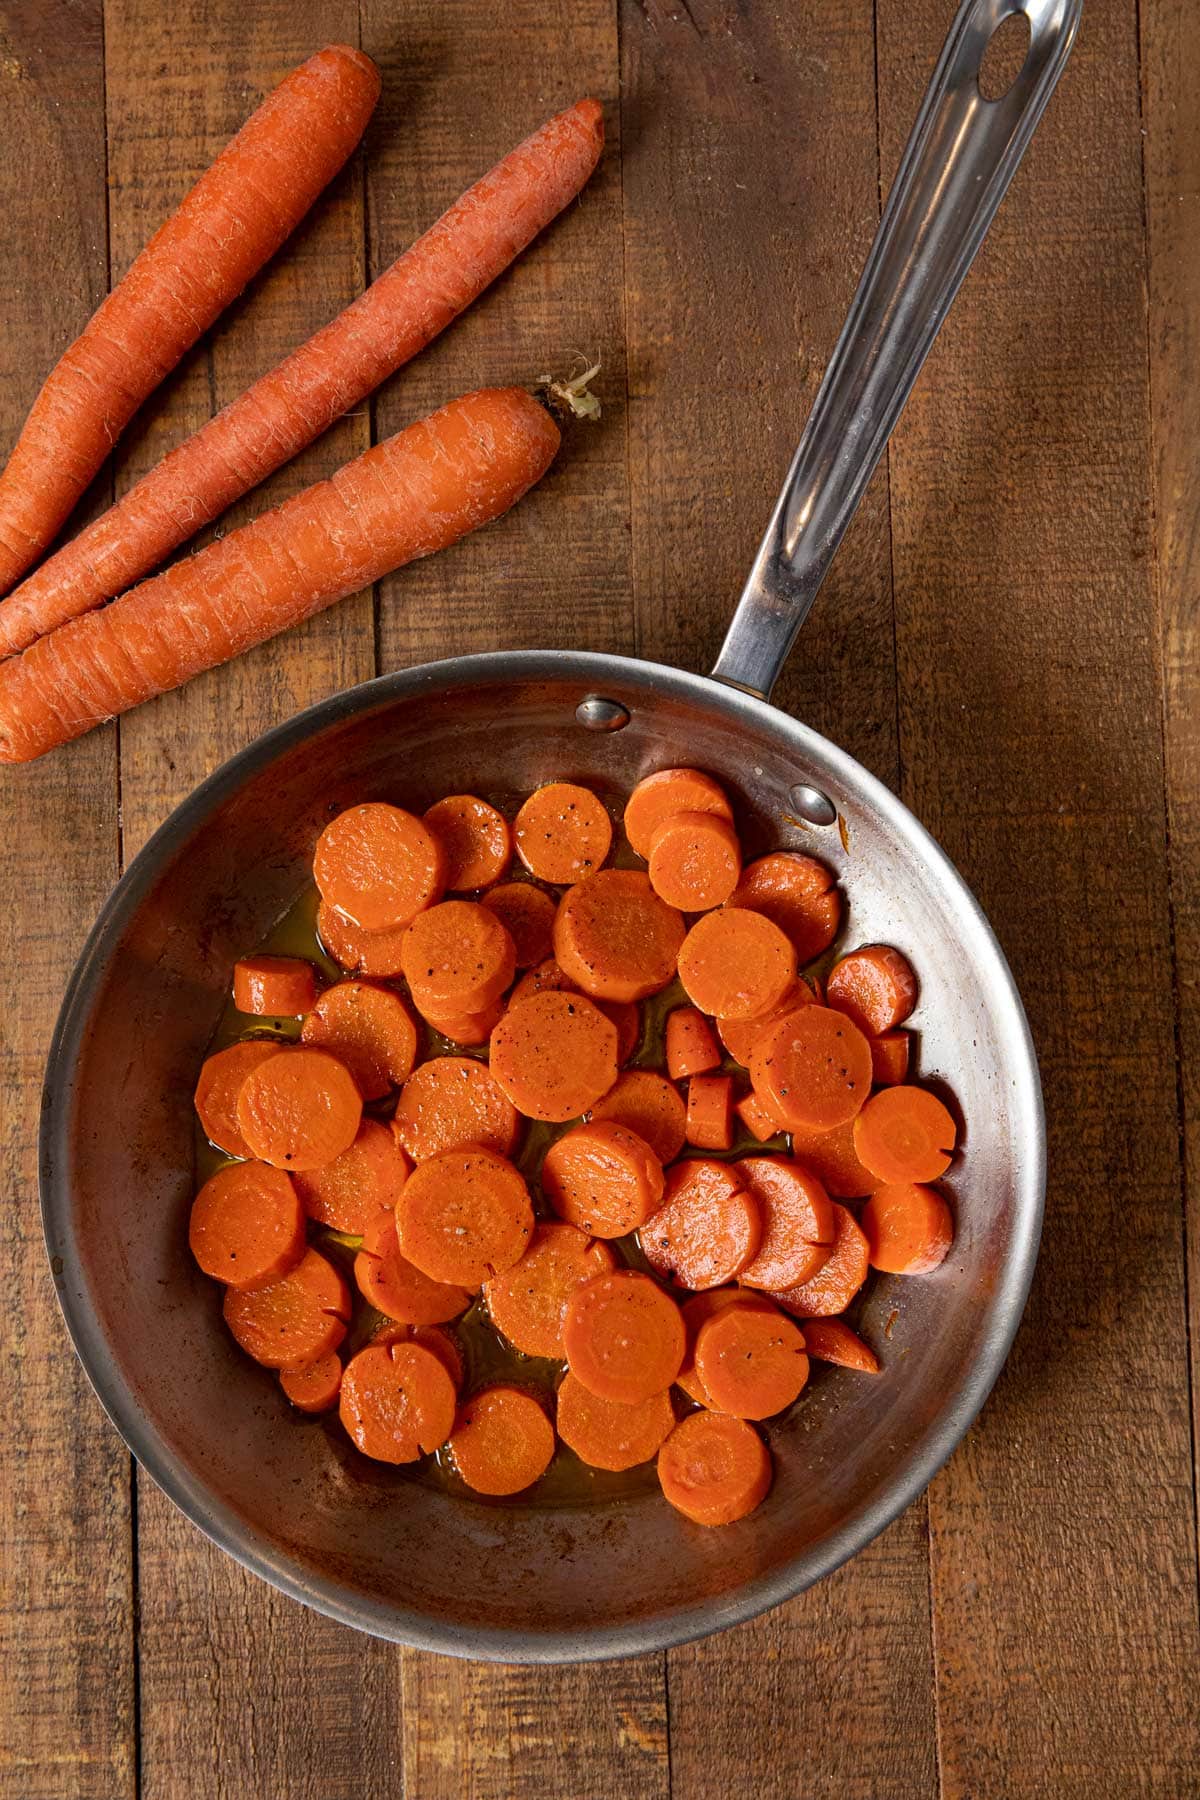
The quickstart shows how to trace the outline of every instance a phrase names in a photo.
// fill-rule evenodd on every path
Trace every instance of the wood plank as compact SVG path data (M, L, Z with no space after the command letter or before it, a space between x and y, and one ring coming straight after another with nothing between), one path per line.
M4 1544L0 1632L0 1768L25 1800L62 1800L84 1793L133 1797L136 1778L130 1459L100 1410L69 1344L47 1267L38 1213L36 1139L43 1064L65 981L88 928L117 872L116 777L113 734L102 731L34 766L0 773L0 1142L0 1181L5 1198L0 1233L0 1261L14 1304L6 1317L6 1400L0 1432L0 1541ZM10 285L0 371L0 444L11 444L44 375L102 298L107 282L103 115L103 43L100 5L10 3L0 16L0 80L7 154L0 163L0 243Z
M976 887L1014 963L1042 1060L1052 1175L1039 1271L1019 1343L982 1421L929 1492L941 1763L945 1795L1177 1795L1195 1787L1199 1637L1197 1618L1161 750L1159 672L1146 530L1150 498L1135 0L1086 10L1074 59L892 444L891 485L904 793ZM880 132L886 171L893 170L946 22L937 0L880 0ZM1119 1035L1112 1033L1114 975L1122 998Z

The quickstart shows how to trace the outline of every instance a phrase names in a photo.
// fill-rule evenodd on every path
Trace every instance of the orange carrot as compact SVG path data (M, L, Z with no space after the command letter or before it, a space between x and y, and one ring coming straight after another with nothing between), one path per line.
M376 1120L364 1119L352 1145L337 1158L318 1169L296 1173L293 1182L308 1217L333 1229L352 1236L362 1236L375 1214L392 1212L409 1170L409 1162L391 1130Z
M881 1271L905 1275L924 1274L941 1265L953 1242L953 1226L948 1206L940 1194L925 1185L914 1184L887 1185L877 1189L861 1212L861 1226L867 1240L870 1265Z
M808 1382L809 1366L803 1333L775 1307L728 1306L713 1315L698 1330L694 1355L696 1374L716 1410L744 1419L760 1420L775 1415L793 1403Z
M793 1126L790 1132L793 1157L819 1180L833 1199L859 1199L870 1193L878 1184L877 1179L861 1164L854 1147L854 1120L849 1120L827 1131Z
M670 1387L682 1365L687 1338L678 1306L649 1276L629 1268L595 1277L575 1290L567 1306L562 1330L568 1368L592 1393L617 1403L633 1406Z
M624 1126L645 1141L662 1164L670 1163L679 1153L685 1141L686 1109L679 1092L666 1077L653 1070L635 1069L620 1075L615 1085L590 1108L592 1120L608 1120Z
M333 44L293 71L258 108L155 235L49 375L31 410L0 480L0 593L5 593L51 542L138 407L286 240L355 147L378 98L381 80L373 63L354 48ZM0 656L21 647L70 614L59 607L41 611L34 605L7 619L0 640ZM180 493L185 517L189 489Z
M617 1030L586 997L546 990L511 1005L490 1038L490 1073L516 1108L528 1118L560 1123L581 1115L613 1087L617 1073Z
M397 1201L396 1224L401 1253L432 1280L474 1288L514 1265L524 1253L532 1236L534 1215L523 1176L506 1159L474 1145L466 1149L445 1152L416 1165Z
M334 475L123 595L102 610L70 621L0 666L0 761L25 762L277 634L419 556L445 547L508 510L548 468L562 440L548 412L522 388L465 395L361 456Z
M880 1367L877 1357L856 1333L839 1318L804 1320L803 1328L806 1350L810 1358L827 1362L862 1372L878 1374Z
M480 1011L444 1013L424 1002L423 1016L430 1028L456 1046L475 1047L485 1044L506 1010L502 997Z
M798 853L774 852L748 864L729 902L730 907L742 907L763 914L779 927L790 938L801 966L820 955L833 941L840 923L841 907L832 872L818 860Z
M483 1011L496 1002L515 976L515 951L511 937L494 912L476 902L452 898L417 914L410 924L402 954L402 967L419 1010L447 1016Z
M706 1158L677 1163L667 1174L663 1203L642 1226L638 1241L646 1260L657 1273L693 1290L717 1288L735 1278L756 1253L760 1236L760 1210L733 1167Z
M444 1152L476 1144L508 1158L517 1145L520 1123L517 1111L484 1064L468 1058L435 1057L419 1066L404 1084L393 1120L393 1129L401 1145L417 1163Z
M503 815L488 803L473 795L452 795L439 800L424 813L424 823L442 845L446 866L445 886L450 892L459 893L486 888L498 881L507 868L512 852L511 832Z
M333 1352L295 1369L281 1371L279 1376L281 1388L289 1401L301 1411L314 1414L330 1410L337 1403L342 1379L342 1365L337 1353Z
M653 1458L676 1424L669 1389L632 1406L595 1396L568 1370L557 1392L556 1424L559 1437L586 1465L619 1473Z
M813 1004L786 1016L757 1041L751 1055L750 1070L754 1088L765 1106L788 1128L832 1129L860 1112L870 1093L872 1064L868 1042L848 1018L837 1012Z
M781 1133L781 1128L756 1095L752 1091L736 1103L734 1110L748 1132L762 1145Z
M663 1168L648 1144L634 1132L612 1121L602 1120L576 1126L554 1142L546 1152L541 1171L542 1193L559 1216L590 1235L605 1239L621 1237L641 1226L659 1204L663 1194Z
M469 1488L493 1496L510 1495L527 1489L542 1476L553 1458L555 1447L554 1431L541 1404L530 1394L509 1384L497 1384L474 1393L459 1411L448 1445L456 1470Z
M956 1144L956 1129L952 1115L939 1099L927 1090L909 1085L883 1088L870 1099L854 1122L854 1144L857 1155L881 1184L923 1183L940 1178L948 1167Z
M725 793L712 777L694 769L680 768L660 771L641 780L633 790L624 810L624 828L630 845L637 855L649 859L654 832L673 815L683 812L701 812L713 814L732 823L732 811Z
M432 1353L446 1370L457 1390L461 1389L465 1376L465 1360L457 1337L443 1325L413 1325L389 1321L380 1327L371 1338L372 1344L381 1345L408 1342L418 1344Z
M323 900L363 931L390 933L408 925L418 913L438 902L444 889L445 863L441 845L421 819L401 808L377 801L346 808L325 826L316 843L313 859L314 878Z
M701 1412L692 1414L679 1423L658 1454L657 1471L665 1499L696 1524L710 1526L728 1524L747 1516L763 1501L771 1485L772 1469L770 1454L750 1424L719 1413Z
M672 815L657 827L652 837L647 869L653 891L669 904L687 913L698 913L726 903L735 890L741 871L741 850L736 831L728 821L710 812L684 812Z
M917 982L910 964L900 952L886 945L869 945L840 959L830 971L826 985L828 1005L845 1012L867 1036L877 1036L898 1026L910 1015L917 1001Z
M522 862L535 877L557 885L576 882L598 870L608 854L612 839L612 824L602 803L589 789L574 784L558 782L540 788L528 797L517 813L514 828L515 843Z
M514 881L493 888L482 896L482 903L495 913L514 941L517 968L523 971L551 957L553 926L556 903L548 894L530 882Z
M327 988L303 1022L301 1036L304 1043L330 1050L350 1071L366 1101L377 1099L403 1083L413 1068L418 1048L417 1026L399 994L365 981L349 980Z
M516 1350L527 1356L563 1358L562 1328L566 1305L576 1288L596 1275L610 1272L615 1266L614 1252L571 1224L556 1221L538 1224L524 1256L509 1270L485 1284L483 1293L493 1324Z
M909 1068L911 1034L903 1030L891 1030L869 1039L872 1057L874 1083L878 1086L894 1086L906 1082Z
M441 1324L460 1316L471 1303L471 1294L463 1287L433 1280L419 1270L400 1252L394 1212L380 1212L370 1215L363 1229L363 1246L354 1263L354 1279L365 1299L387 1317L406 1325L422 1326Z
M306 1250L304 1208L288 1174L257 1163L236 1163L219 1170L201 1187L191 1209L188 1241L193 1256L204 1273L234 1289L251 1289L274 1283L298 1264Z
M207 1139L218 1149L231 1156L249 1158L253 1154L237 1123L237 1100L242 1086L248 1076L265 1061L286 1047L282 1040L257 1038L234 1044L208 1057L202 1066L194 1096L194 1105Z
M689 1144L697 1148L715 1150L726 1150L732 1147L733 1139L732 1111L732 1077L727 1074L708 1073L693 1075L688 1083L686 1121L686 1137Z
M866 1237L846 1207L833 1203L834 1235L830 1253L816 1273L798 1285L773 1292L771 1297L788 1311L803 1319L835 1315L844 1311L864 1284L868 1269L868 1249Z
M676 1385L698 1405L715 1410L715 1404L705 1389L695 1369L694 1356L696 1338L702 1325L717 1312L730 1305L769 1306L773 1304L765 1295L745 1288L725 1286L696 1292L683 1302L681 1309L687 1337L687 1346L684 1362L676 1379Z
M406 926L386 931L368 932L353 924L323 899L317 910L317 930L320 943L333 960L345 969L373 979L391 979L401 975L401 952Z
M278 1369L302 1366L335 1351L344 1337L350 1313L350 1296L345 1281L331 1262L310 1248L295 1267L273 1284L250 1291L227 1289L223 1310L226 1322L239 1347L263 1366Z
M665 1049L668 1074L674 1081L718 1068L721 1061L721 1051L708 1020L695 1007L682 1007L672 1011L666 1020Z
M237 1124L252 1154L259 1160L290 1171L317 1169L339 1157L355 1140L361 1119L362 1099L350 1073L339 1060L322 1049L286 1048L255 1067L244 1081L237 1098Z
M531 995L548 991L574 993L580 991L575 983L562 969L553 956L548 956L529 969L514 986L509 1001L510 1006L514 1006Z
M716 1024L719 1037L726 1050L742 1066L748 1068L755 1043L778 1021L802 1006L814 1003L812 990L806 981L798 978L787 990L776 1005L757 1017L745 1020L717 1019Z
M757 1256L740 1271L740 1280L747 1285L765 1289L784 1289L810 1279L827 1260L834 1239L834 1217L828 1195L820 1182L799 1164L782 1157L745 1157L735 1165L738 1176L758 1204L763 1228Z
M436 1355L418 1343L370 1344L350 1359L343 1373L339 1407L341 1422L359 1450L373 1459L396 1464L410 1462L443 1446L453 1429L456 1404L455 1384Z
M308 1013L316 1001L316 984L312 965L304 959L269 955L257 955L237 961L234 966L233 987L234 1006L242 1013L260 1016L295 1017Z
M724 909L704 914L689 931L678 954L678 975L689 998L701 1011L731 1020L752 1019L776 1007L794 983L796 974L795 953L786 935L766 917L744 909Z
M654 894L647 875L639 871L607 869L581 880L571 887L559 905L554 924L554 953L564 973L591 997L621 1001L637 1001L663 989L673 979L686 928L681 914Z

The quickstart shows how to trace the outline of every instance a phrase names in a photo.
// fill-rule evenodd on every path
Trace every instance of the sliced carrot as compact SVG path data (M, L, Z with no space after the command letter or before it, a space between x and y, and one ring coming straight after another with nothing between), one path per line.
M592 1120L609 1120L631 1130L647 1143L661 1163L667 1164L677 1157L685 1141L686 1109L678 1090L665 1076L653 1070L637 1069L621 1074L612 1088L591 1107Z
M880 1369L879 1361L872 1350L839 1318L804 1320L803 1327L806 1349L810 1358L866 1373L877 1374Z
M901 1024L913 1012L918 992L916 978L908 961L900 952L887 945L869 945L853 952L836 962L828 975L826 989L829 1006L846 1013L867 1036L877 1037Z
M263 954L239 960L234 966L233 983L234 1006L240 1013L260 1016L297 1017L309 1012L316 1000L316 984L313 966L303 959Z
M761 1144L780 1134L782 1129L752 1090L736 1103L734 1110L746 1130Z
M418 1343L370 1344L350 1359L343 1373L339 1409L341 1421L359 1451L375 1460L396 1464L416 1461L421 1454L435 1451L447 1441L455 1424L456 1396L452 1379L436 1355Z
M555 1452L555 1433L541 1404L530 1394L509 1384L497 1384L474 1393L461 1407L448 1444L455 1468L467 1486L485 1495L504 1496L521 1492L538 1480L549 1466Z
M690 1415L678 1424L659 1452L657 1470L663 1494L670 1504L698 1525L713 1526L733 1523L754 1511L769 1492L772 1476L771 1456L755 1430L743 1420L708 1411Z
M513 833L519 858L534 877L558 885L574 883L600 869L612 844L612 823L602 803L588 788L558 781L538 789L525 800L516 816Z
M459 1014L436 1011L426 1007L423 1014L429 1027L453 1044L466 1047L478 1047L488 1042L506 1007L501 998L482 1011Z
M732 1104L732 1077L724 1073L693 1074L687 1086L686 1137L689 1144L700 1149L723 1150L731 1148L733 1143Z
M392 979L401 975L401 949L407 926L384 932L365 932L345 918L322 899L317 910L317 931L320 944L329 956L344 969L374 979Z
M430 1351L445 1368L457 1390L461 1389L466 1373L465 1359L458 1337L442 1324L414 1325L388 1321L372 1335L371 1344L386 1345L403 1342L415 1343Z
M830 1200L822 1184L798 1163L783 1157L745 1157L735 1165L739 1178L758 1204L762 1221L762 1236L756 1257L740 1271L740 1280L747 1285L768 1290L791 1287L811 1278L828 1258L834 1238L834 1217Z
M448 900L424 910L410 923L402 953L402 967L419 1010L447 1016L482 1011L498 1000L515 976L515 948L507 931L493 911L474 901Z
M342 1365L337 1353L331 1353L293 1370L282 1370L279 1377L282 1390L289 1401L300 1410L312 1414L328 1411L337 1403L342 1379Z
M471 1294L461 1286L433 1280L414 1266L400 1251L394 1213L381 1212L370 1216L363 1230L363 1246L354 1263L355 1282L366 1300L385 1316L404 1325L425 1326L445 1323L460 1316L471 1303Z
M247 1077L264 1062L287 1047L282 1040L258 1038L236 1043L208 1057L202 1065L194 1097L194 1105L206 1137L218 1149L231 1156L249 1158L253 1154L237 1123L237 1098Z
M503 875L511 859L512 843L508 822L497 809L478 797L470 795L453 795L441 799L425 812L423 821L442 846L445 863L445 886L448 891L458 893L491 887Z
M909 1085L883 1088L870 1099L854 1123L855 1151L866 1168L884 1184L924 1183L941 1177L948 1167L956 1145L956 1128L952 1115L940 1100L927 1090Z
M615 1026L618 1034L617 1055L618 1064L623 1066L638 1048L642 1033L642 1019L640 1007L634 1002L596 999L593 1003Z
M592 1393L621 1404L635 1405L670 1387L680 1370L686 1345L685 1330L678 1306L649 1276L628 1268L594 1278L576 1289L568 1303L563 1328L564 1345L569 1369Z
M728 905L758 912L773 922L791 939L799 964L804 965L823 953L835 938L841 919L841 904L832 871L816 859L792 852L773 852L747 865Z
M795 952L785 934L766 917L741 909L724 909L704 914L689 930L678 955L678 974L688 997L702 1012L736 1020L756 1018L777 1006L790 989L796 978Z
M715 1070L722 1060L721 1050L709 1021L695 1007L681 1007L673 1010L667 1017L665 1035L665 1050L668 1074L674 1081Z
M508 1271L485 1284L483 1293L492 1322L515 1349L524 1355L562 1359L563 1353L562 1328L566 1305L576 1288L596 1275L609 1272L616 1266L612 1250L569 1223L555 1221L538 1224L524 1256Z
M692 1293L682 1304L681 1311L686 1331L686 1347L684 1360L675 1382L696 1404L711 1407L712 1403L695 1371L694 1358L695 1340L703 1323L727 1305L760 1303L762 1297L754 1292L736 1287L725 1286Z
M953 1223L945 1199L932 1188L914 1183L879 1187L862 1210L861 1223L868 1245L870 1266L885 1272L906 1275L924 1274L938 1267L945 1258L953 1242Z
M756 1092L766 1107L788 1128L830 1129L851 1119L860 1111L869 1096L871 1083L871 1055L868 1042L848 1018L836 1011L813 1004L783 1017L757 1042L751 1054L750 1075Z
M909 1072L911 1036L909 1032L900 1029L887 1031L869 1040L872 1054L873 1080L877 1086L895 1086L905 1082Z
M204 1273L234 1289L251 1289L274 1283L300 1262L306 1248L304 1210L291 1178L284 1172L258 1163L240 1162L221 1169L203 1184L192 1205L189 1226L189 1245L193 1256Z
M657 1273L695 1291L716 1288L734 1279L756 1253L761 1230L758 1206L732 1166L707 1159L685 1160L668 1171L662 1204L643 1225L637 1240L647 1261Z
M351 1305L349 1290L339 1271L320 1253L309 1248L297 1265L275 1283L249 1291L227 1289L223 1308L225 1320L238 1345L256 1361L267 1367L281 1369L303 1366L335 1351L345 1336Z
M833 1203L834 1237L830 1253L816 1274L798 1285L773 1292L771 1297L788 1311L803 1319L836 1315L844 1311L865 1282L868 1270L868 1249L866 1237L853 1217L843 1205Z
M566 1122L588 1110L613 1087L617 1074L618 1033L615 1026L584 996L544 990L510 1006L493 1033L490 1048L490 1066L493 1077L517 1109L527 1117L552 1122Z
M364 1119L352 1145L340 1156L317 1170L298 1171L293 1180L308 1218L350 1236L362 1236L376 1213L391 1214L409 1171L410 1164L391 1129L377 1120Z
M784 1411L800 1395L808 1379L809 1365L803 1333L776 1308L727 1306L708 1319L698 1330L694 1355L696 1374L716 1409L738 1418L760 1420Z
M789 988L777 1005L758 1017L750 1020L732 1020L718 1017L716 1024L720 1039L728 1053L744 1067L748 1068L755 1043L777 1022L802 1006L813 1003L813 993L806 981L798 978Z
M792 1127L790 1135L793 1157L815 1176L833 1199L861 1199L878 1185L876 1178L861 1164L854 1147L854 1121L850 1120L828 1131Z
M553 956L548 956L527 971L515 985L510 996L509 1005L514 1006L534 994L545 992L560 992L575 993L579 991L577 985L563 970Z
M392 1123L393 1131L410 1158L419 1163L450 1150L477 1144L507 1158L516 1147L520 1128L519 1115L484 1063L467 1058L437 1056L420 1065L404 1084Z
M432 1280L474 1288L509 1268L523 1256L532 1236L534 1216L526 1184L511 1162L486 1149L476 1146L447 1152L419 1163L406 1182L395 1209L400 1252Z
M741 871L741 847L734 827L726 819L709 812L680 812L663 821L653 833L648 864L649 880L656 894L672 906L689 913L703 912L724 904L735 891Z
M325 1050L291 1046L257 1065L245 1079L238 1093L237 1118L240 1132L256 1159L290 1171L317 1169L339 1157L355 1140L361 1119L363 1099L346 1066Z
M619 1473L652 1459L675 1427L675 1417L668 1389L632 1406L598 1397L568 1370L557 1392L556 1424L559 1437L586 1465Z
M482 901L503 923L514 943L517 969L525 970L551 957L553 925L557 902L543 890L529 882L515 881L502 884L482 896Z
M670 817L681 812L698 812L711 814L732 822L732 810L726 794L714 779L698 770L682 768L663 770L644 778L633 789L624 811L625 833L634 852L645 859L649 859L654 831Z
M438 902L445 887L445 860L440 844L420 818L402 809L385 803L373 802L350 807L332 819L319 836L313 858L314 877L322 898L354 925L365 931L393 931L408 925L418 913Z
M390 989L360 980L347 980L326 989L305 1019L301 1033L303 1042L329 1050L349 1069L366 1101L373 1101L403 1083L415 1064L419 1041L417 1025L400 996Z
M621 1237L638 1228L654 1211L663 1196L663 1167L648 1144L638 1134L609 1119L578 1125L556 1140L546 1152L541 1171L541 1186L545 1198L559 1216L592 1236L607 1239Z
M554 928L555 957L567 977L593 998L635 1002L661 990L674 978L678 955L686 933L682 915L654 894L647 876L640 871L607 869L572 885L558 907Z

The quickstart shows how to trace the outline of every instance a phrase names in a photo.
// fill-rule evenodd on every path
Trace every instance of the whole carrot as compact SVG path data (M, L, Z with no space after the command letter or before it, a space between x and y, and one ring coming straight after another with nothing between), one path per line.
M156 465L112 508L55 554L0 606L0 657L23 649L45 632L123 591L314 439L445 329L577 194L595 168L604 140L599 103L587 98L548 121L471 187L445 214L350 306Z
M459 398L346 465L336 474L124 595L102 610L68 623L0 666L0 761L28 761L295 624L407 562L443 548L504 512L546 472L560 444L560 432L546 410L524 389L487 389Z
M51 542L135 411L286 239L354 149L378 98L381 79L372 61L355 49L338 45L326 47L287 76L255 112L158 231L46 379L0 478L0 593L5 593Z

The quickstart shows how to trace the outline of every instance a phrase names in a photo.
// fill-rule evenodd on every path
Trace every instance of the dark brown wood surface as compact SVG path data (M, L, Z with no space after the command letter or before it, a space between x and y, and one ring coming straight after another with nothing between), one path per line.
M0 1793L26 1800L340 1800L351 1794L430 1800L799 1800L803 1797L1187 1796L1200 1792L1200 1676L1191 1327L1200 1324L1200 493L1194 432L1200 379L1200 17L1186 0L1092 0L1069 71L921 381L776 696L873 768L930 824L980 895L1013 962L1039 1046L1050 1127L1051 1179L1039 1276L1012 1360L979 1422L927 1494L851 1565L766 1618L670 1655L582 1669L506 1669L449 1662L364 1639L286 1600L215 1551L131 1465L70 1353L41 1246L34 1165L41 1069L63 984L92 917L123 863L203 775L269 724L377 670L493 644L590 644L702 667L711 659L845 309L951 8L939 0L251 0L0 0L0 243L8 282L0 359L0 448L10 441L48 365L267 86L325 40L360 42L382 69L385 91L363 148L289 246L146 408L90 500L96 507L342 305L471 179L544 116L585 90L605 102L610 146L584 198L456 328L236 512L248 517L465 386L532 377L578 353L602 358L606 423L501 525L32 768L0 775L0 1139L5 1398L0 1420Z

